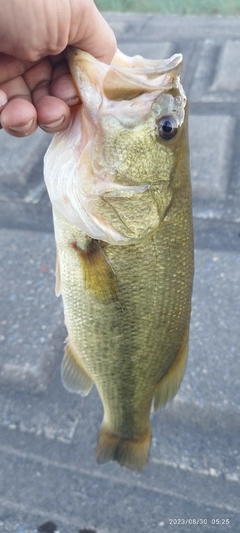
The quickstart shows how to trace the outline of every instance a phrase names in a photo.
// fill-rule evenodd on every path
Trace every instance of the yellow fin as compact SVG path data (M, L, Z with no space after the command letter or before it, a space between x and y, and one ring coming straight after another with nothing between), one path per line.
M62 363L61 370L62 380L64 385L66 389L72 392L78 393L84 396L88 394L93 386L93 382L92 380L86 371L82 366L80 360L75 355L74 351L68 343L65 349L64 357Z
M128 438L116 435L103 426L100 428L98 441L96 451L96 458L98 463L104 463L114 459L122 466L124 466L133 471L140 471L145 467L148 462L150 443L151 445L151 430L150 424L146 432L138 437Z
M55 287L55 293L57 297L61 295L62 290L61 285L61 279L60 268L60 264L58 255L58 251L56 251L56 269L55 274L56 278Z
M177 392L183 378L186 366L187 361L188 349L188 330L187 333L184 337L182 344L178 353L173 363L166 374L160 381L157 385L154 396L154 404L153 406L155 412L159 407L164 407L168 401L173 399Z
M76 243L71 243L71 246L75 249L79 256L81 263L85 284L86 288L95 295L104 300L115 300L117 297L117 278L104 251L98 242L94 240L91 240L87 247L83 249Z

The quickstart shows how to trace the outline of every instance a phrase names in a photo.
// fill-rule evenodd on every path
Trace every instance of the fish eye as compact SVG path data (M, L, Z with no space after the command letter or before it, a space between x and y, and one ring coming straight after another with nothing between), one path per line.
M178 130L178 126L177 122L174 117L170 115L168 115L161 117L157 122L157 132L159 136L166 140L170 140L171 139L176 135Z

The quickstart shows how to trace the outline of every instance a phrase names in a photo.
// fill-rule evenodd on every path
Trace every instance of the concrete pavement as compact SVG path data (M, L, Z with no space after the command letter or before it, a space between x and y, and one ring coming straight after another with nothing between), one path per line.
M240 178L239 124L240 118L240 18L115 14L105 15L117 36L120 49L129 55L137 53L153 58L167 57L181 51L184 56L183 83L189 99L190 115L190 136L196 256L189 361L181 389L172 404L152 418L153 437L150 464L141 475L134 475L115 464L99 466L95 463L94 452L98 428L102 417L101 405L95 390L85 399L69 394L61 384L60 369L65 335L61 302L54 293L55 250L50 205L42 178L42 158L50 137L40 131L29 139L14 139L0 131L0 298L0 533L148 533L155 532L178 533L239 532L240 528L240 364L239 360L240 344Z

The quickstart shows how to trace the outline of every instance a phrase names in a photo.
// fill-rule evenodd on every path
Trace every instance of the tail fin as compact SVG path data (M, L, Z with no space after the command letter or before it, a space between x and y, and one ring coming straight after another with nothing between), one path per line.
M145 467L148 462L150 443L151 445L151 430L150 423L146 432L138 437L127 438L116 435L102 426L99 432L99 436L96 451L97 463L104 463L114 459L122 466L124 466L133 471L140 471Z

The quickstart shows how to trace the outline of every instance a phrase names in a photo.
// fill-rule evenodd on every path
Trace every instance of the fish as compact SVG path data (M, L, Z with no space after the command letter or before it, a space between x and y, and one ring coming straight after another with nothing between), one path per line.
M82 104L73 108L70 125L65 131L55 134L46 154L44 164L45 181L52 204L57 257L56 264L56 295L62 295L66 327L68 332L61 370L63 384L71 392L86 396L95 384L103 406L103 419L100 427L96 449L96 458L99 464L113 460L133 471L141 471L148 463L152 436L150 420L151 414L174 398L182 381L187 361L194 263L191 191L189 156L187 99L181 83L182 54L176 54L168 59L150 60L138 55L130 57L117 50L111 65L106 65L84 51L69 46L66 52L67 61Z

